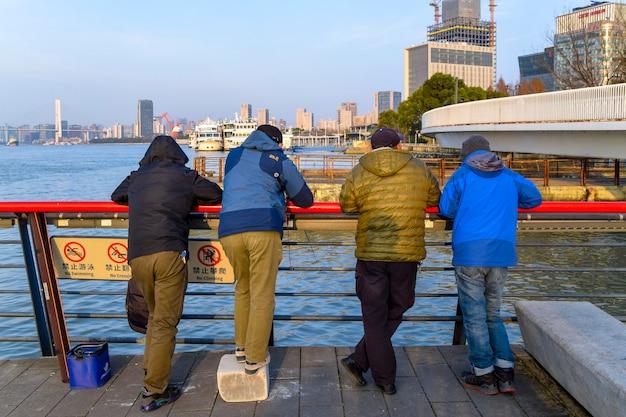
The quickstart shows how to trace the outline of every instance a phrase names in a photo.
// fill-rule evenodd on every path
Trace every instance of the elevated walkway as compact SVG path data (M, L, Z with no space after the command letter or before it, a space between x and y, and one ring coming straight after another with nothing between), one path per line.
M443 148L460 148L463 141L473 134L481 134L489 140L493 151L497 151L593 158L626 159L626 150L624 139L626 132L626 84L613 85L485 100L446 106L428 111L422 117L422 134L435 137Z
M174 403L152 413L156 416L257 417L351 417L374 416L384 417L533 416L566 416L589 417L588 413L552 380L520 346L514 345L517 369L515 393L486 396L474 391L464 389L457 377L467 366L467 348L463 346L427 346L396 348L398 364L397 395L385 396L376 386L368 372L365 376L368 382L366 386L356 386L338 363L340 359L351 352L348 347L271 347L270 382L269 396L264 402L224 402L218 393L216 372L220 359L228 351L205 351L176 353L173 363L172 382L183 385L183 395ZM0 416L133 416L146 415L138 409L143 373L141 356L112 355L110 360L114 375L104 386L92 389L73 390L59 379L56 361L52 358L0 361Z

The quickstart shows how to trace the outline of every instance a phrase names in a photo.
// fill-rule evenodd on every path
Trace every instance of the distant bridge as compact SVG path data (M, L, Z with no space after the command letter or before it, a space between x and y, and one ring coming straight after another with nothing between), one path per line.
M442 148L460 148L463 141L473 134L481 134L488 139L493 151L528 153L576 157L626 159L626 84L613 85L510 97L457 104L434 109L422 115L422 134L436 138Z

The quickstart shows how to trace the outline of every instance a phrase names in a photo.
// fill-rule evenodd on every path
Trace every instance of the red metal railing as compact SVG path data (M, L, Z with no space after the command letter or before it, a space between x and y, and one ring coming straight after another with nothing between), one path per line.
M104 213L127 212L129 207L110 202L84 202L76 201L74 202L0 202L0 213L23 213L28 212L43 213L76 212L95 213ZM619 201L613 202L584 202L548 201L542 203L539 207L531 209L520 209L520 213L626 213L626 202ZM338 214L342 212L338 202L316 202L309 208L304 209L289 204L287 208L288 213L327 214ZM192 211L203 213L219 213L221 206L195 206ZM425 212L435 214L439 211L435 208L429 208Z

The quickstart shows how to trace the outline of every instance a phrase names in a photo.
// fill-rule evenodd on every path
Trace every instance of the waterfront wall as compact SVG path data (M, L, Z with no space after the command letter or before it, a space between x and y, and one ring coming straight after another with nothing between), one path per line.
M626 186L606 186L590 185L584 186L569 185L565 186L538 186L544 201L626 201ZM323 202L332 201L338 201L341 188L341 184L315 183L309 183L314 195L315 201Z

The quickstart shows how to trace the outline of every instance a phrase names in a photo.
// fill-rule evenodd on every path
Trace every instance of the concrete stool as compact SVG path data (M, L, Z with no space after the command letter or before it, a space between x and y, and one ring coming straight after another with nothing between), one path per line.
M226 402L238 402L261 401L267 399L269 390L269 374L268 365L260 369L253 375L246 375L243 363L238 363L234 354L227 354L222 357L218 366L217 375L218 390L222 399Z
M608 417L623 416L626 405L626 326L617 319L589 302L545 301L533 301L523 300L515 303L518 321L527 351L583 406L595 417Z

